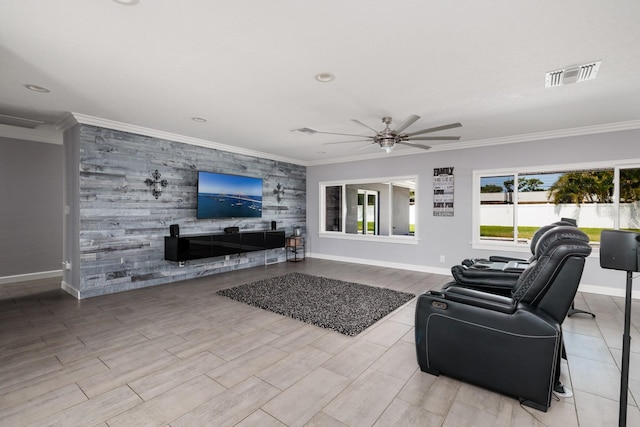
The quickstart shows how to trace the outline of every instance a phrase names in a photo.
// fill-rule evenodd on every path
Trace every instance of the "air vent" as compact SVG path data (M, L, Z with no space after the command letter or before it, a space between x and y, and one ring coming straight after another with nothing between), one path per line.
M577 66L573 66L562 69L549 72L546 74L545 83L545 87L549 88L564 85L592 80L596 78L601 62L600 60L593 62Z
M46 123L41 121L12 116L0 114L0 124L19 127L31 129L35 129L39 125Z

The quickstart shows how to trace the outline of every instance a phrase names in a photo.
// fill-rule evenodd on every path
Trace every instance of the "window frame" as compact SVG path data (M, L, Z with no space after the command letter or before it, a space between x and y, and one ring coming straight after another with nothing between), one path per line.
M323 238L377 242L409 244L418 244L419 238L419 204L421 199L419 192L419 179L418 175L405 175L403 176L393 176L366 178L345 180L323 181L319 182L319 210L318 233L319 237ZM346 189L347 185L367 184L378 183L388 183L391 187L391 184L397 181L405 181L411 179L415 183L414 190L414 209L415 227L413 235L396 235L392 234L386 235L354 234L346 232L347 210L347 193ZM326 220L326 187L342 186L341 198L341 231L329 231L325 230ZM388 206L385 213L389 219L389 223L393 225L393 205L392 200L389 200ZM392 198L391 190L388 197ZM382 215L381 211L378 216Z
M517 183L520 176L538 173L550 173L559 171L568 172L595 169L610 169L614 171L613 208L615 212L614 219L614 228L619 230L620 218L620 205L619 201L620 187L619 177L621 169L629 169L640 168L640 159L630 159L626 160L618 160L536 166L521 166L508 168L473 170L472 181L472 249L489 250L497 250L528 253L530 250L528 242L517 242L518 214L518 185L514 185L513 197L514 215L514 239L510 241L489 241L480 239L480 198L481 178L491 176L514 175L514 183ZM598 254L597 245L594 252Z

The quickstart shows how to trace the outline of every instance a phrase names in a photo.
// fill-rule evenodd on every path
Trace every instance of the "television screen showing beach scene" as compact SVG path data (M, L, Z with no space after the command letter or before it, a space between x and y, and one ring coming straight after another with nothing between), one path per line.
M199 171L198 176L197 205L197 219L221 218L246 218L262 216L262 179L258 178L209 172Z

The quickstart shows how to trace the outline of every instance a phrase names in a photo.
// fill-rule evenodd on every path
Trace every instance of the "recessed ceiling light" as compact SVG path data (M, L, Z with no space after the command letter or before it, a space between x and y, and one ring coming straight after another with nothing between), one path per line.
M135 5L139 3L139 0L113 0L113 1L122 5L125 5L130 6Z
M26 84L23 86L30 90L37 92L44 93L49 93L50 91L49 89L44 87L33 84Z
M202 123L207 122L207 119L199 117L192 117L192 120L196 122Z
M334 80L336 78L335 77L332 73L326 72L322 72L324 73L320 73L316 74L315 79L320 82L330 82Z

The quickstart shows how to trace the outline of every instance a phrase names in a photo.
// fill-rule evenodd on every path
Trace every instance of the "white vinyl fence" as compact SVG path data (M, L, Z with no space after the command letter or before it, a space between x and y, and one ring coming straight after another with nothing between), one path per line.
M614 228L615 210L613 204L583 204L579 206L574 204L567 204L555 205L551 203L545 204L524 204L518 206L518 226L542 226L559 220L563 217L576 219L579 227L592 228ZM481 205L480 212L480 225L513 226L513 205ZM620 204L620 228L629 228L640 229L640 203Z

